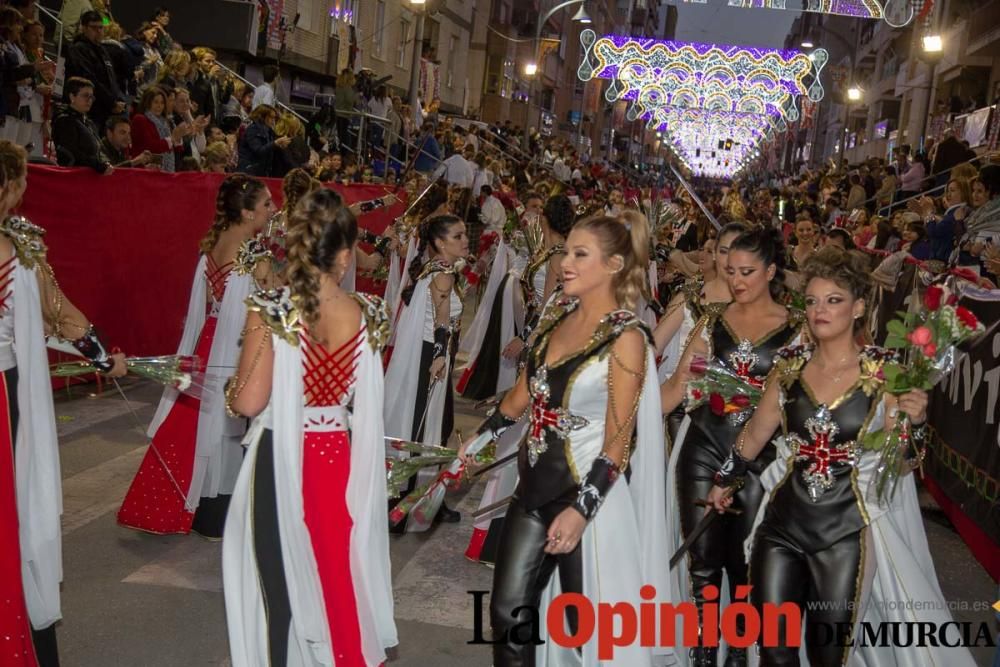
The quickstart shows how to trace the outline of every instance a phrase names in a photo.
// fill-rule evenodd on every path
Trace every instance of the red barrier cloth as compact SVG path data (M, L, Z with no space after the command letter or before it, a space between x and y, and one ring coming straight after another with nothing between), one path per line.
M217 190L224 174L186 172L169 174L144 170L116 169L111 176L100 176L91 170L29 165L27 191L17 212L45 229L50 261L65 293L98 327L106 344L119 347L130 355L174 354L179 343L198 254L198 243L213 222ZM326 185L341 194L346 203L375 199L388 193L389 187L381 185ZM402 203L360 216L360 225L378 234L404 209ZM278 208L282 205L281 180L264 178ZM372 291L372 282L358 279L358 290Z

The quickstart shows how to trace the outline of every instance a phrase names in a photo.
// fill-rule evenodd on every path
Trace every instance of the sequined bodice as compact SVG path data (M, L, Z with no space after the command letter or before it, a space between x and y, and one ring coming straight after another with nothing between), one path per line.
M529 508L539 507L577 486L603 448L608 396L608 349L627 327L638 325L633 313L626 311L617 311L607 316L585 347L553 363L545 363L551 337L557 323L573 309L556 303L552 309L562 311L553 322L540 324L539 335L528 357L526 370L530 397L528 431L519 453L519 495Z
M870 363L878 348L867 348L862 355L862 368L859 380L839 397L827 404L818 402L812 389L802 376L803 359L790 371L780 373L784 434L790 452L787 475L775 489L767 514L768 528L807 548L822 548L863 527L868 522L864 511L863 489L859 488L858 469L862 453L860 442L882 399L879 381L872 375Z
M756 342L738 336L720 314L714 321L711 333L711 355L737 374L760 387L771 369L774 357L778 350L791 342L798 333L798 327L796 322L789 320Z

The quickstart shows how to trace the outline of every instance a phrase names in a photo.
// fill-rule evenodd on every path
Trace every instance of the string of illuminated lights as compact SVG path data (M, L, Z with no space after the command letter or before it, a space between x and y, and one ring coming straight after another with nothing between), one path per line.
M780 9L830 14L873 19L883 19L893 27L902 27L911 22L920 8L933 0L804 0L794 0L790 2L786 0L728 0L729 7ZM696 4L707 4L709 0L684 0L684 2Z
M760 154L760 143L773 137L799 118L798 101L802 96L818 103L825 94L818 75L829 59L823 48L808 54L798 51L613 36L599 38L591 29L580 33L584 54L577 76L582 80L605 79L612 81L604 95L609 102L626 101L629 105L626 113L629 120L645 119L648 128L658 130L665 143L695 175L731 178Z

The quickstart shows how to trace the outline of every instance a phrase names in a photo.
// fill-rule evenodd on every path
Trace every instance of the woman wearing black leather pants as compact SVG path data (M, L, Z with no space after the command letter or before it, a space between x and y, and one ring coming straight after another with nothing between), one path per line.
M692 378L690 365L697 356L720 362L747 382L761 386L771 367L775 352L798 337L802 318L774 301L782 288L785 253L779 232L756 229L742 234L731 241L725 271L733 298L731 304L711 304L694 329L675 373L662 387L663 412L669 415L682 401L688 380ZM679 526L668 534L678 548L680 540L690 534L704 515L704 508L696 503L707 499L715 474L752 411L752 407L718 416L707 403L691 411L679 431L671 455L667 478L675 481L668 490L667 518L679 517ZM743 489L735 496L735 506L741 513L721 516L690 547L685 568L681 563L674 571L674 593L685 591L702 613L705 586L721 587L725 572L731 597L747 580L747 567L742 549L763 494L757 476L774 457L773 446L750 471ZM690 656L692 665L716 667L717 647L700 646L693 649ZM747 664L746 649L728 649L725 666L734 667Z
M462 448L462 456L472 455L527 413L529 417L528 434L519 451L519 483L505 520L496 562L490 611L494 639L493 664L498 667L570 664L597 667L597 642L591 637L579 650L557 646L546 633L546 604L556 593L581 593L595 605L604 602L639 604L639 589L646 583L654 586L663 602L669 597L665 572L655 557L657 548L665 548L665 520L663 515L664 459L654 360L647 331L631 310L648 283L645 272L648 261L648 224L643 217L627 226L616 218L600 217L579 221L570 234L562 266L565 298L550 306L537 329L524 372L496 410ZM653 664L653 650L636 644L616 650L611 664L633 667ZM576 633L576 614L565 615L571 633ZM531 627L531 609L537 610L538 627ZM537 646L530 640L535 632L544 642Z
M973 665L968 649L958 647L957 636L925 647L921 641L905 647L861 645L852 652L849 641L836 641L838 627L851 627L863 619L870 622L913 622L915 608L919 619L942 629L951 619L937 583L919 513L912 476L902 477L892 497L879 502L870 484L878 466L879 453L861 448L863 436L880 428L890 429L900 410L915 424L907 456L920 459L928 394L916 389L897 397L885 393L883 366L894 354L879 347L858 347L855 336L863 329L865 299L872 285L865 256L827 246L805 262L806 315L814 345L796 345L781 351L760 404L719 472L709 500L721 512L733 502L729 494L768 445L776 429L783 429L778 458L761 479L770 493L751 542L750 577L754 605L795 603L805 614L805 658L812 667L832 667L848 664L881 665ZM799 665L801 650L789 644L782 618L778 634L779 645L761 647L761 665Z

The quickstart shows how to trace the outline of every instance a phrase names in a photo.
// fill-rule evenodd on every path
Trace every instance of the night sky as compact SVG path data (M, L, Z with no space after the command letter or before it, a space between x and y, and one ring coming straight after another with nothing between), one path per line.
M778 48L783 48L784 39L799 11L760 9L732 8L728 6L728 0L709 0L707 4L693 4L675 0L678 9L677 40L731 44Z

